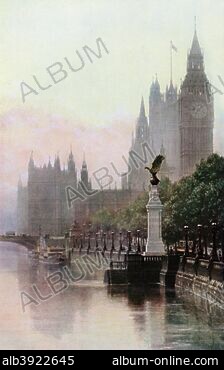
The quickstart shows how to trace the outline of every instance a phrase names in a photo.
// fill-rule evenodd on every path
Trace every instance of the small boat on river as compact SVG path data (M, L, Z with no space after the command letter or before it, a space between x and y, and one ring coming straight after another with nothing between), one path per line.
M37 247L35 251L34 249L30 255L32 259L38 259L40 263L42 263L52 265L61 265L65 264L67 260L66 256L65 239L64 237L51 237L48 235L44 236L46 237L40 236L40 237L37 243Z

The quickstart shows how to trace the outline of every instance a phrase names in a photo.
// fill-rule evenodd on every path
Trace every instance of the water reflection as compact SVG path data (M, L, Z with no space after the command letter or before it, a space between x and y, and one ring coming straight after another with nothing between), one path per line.
M2 292L2 302L0 310L0 327L1 333L0 348L37 349L133 349L157 349L161 348L186 349L201 348L206 349L217 348L224 349L223 324L217 324L216 320L200 310L192 300L188 302L177 296L174 291L166 290L158 286L145 289L141 287L108 287L103 284L103 271L99 271L76 284L70 286L64 291L38 306L28 305L25 315L21 312L20 291L24 290L32 295L32 284L36 284L42 294L49 294L49 288L46 279L53 270L31 262L24 248L6 243L0 243L0 288Z

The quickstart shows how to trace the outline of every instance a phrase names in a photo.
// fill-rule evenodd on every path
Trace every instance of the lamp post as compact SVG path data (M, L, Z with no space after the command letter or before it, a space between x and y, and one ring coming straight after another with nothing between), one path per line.
M111 247L111 251L113 251L115 249L114 244L114 232L111 232L111 238L112 242Z
M80 234L80 252L82 250L83 246L83 234Z
M189 232L189 228L186 224L184 227L185 239L185 250L184 255L185 257L189 256L189 245L188 240Z
M96 233L95 236L95 250L98 251L98 233Z
M121 252L123 248L122 247L122 233L120 230L119 235L119 249Z
M137 253L141 253L140 238L140 230L137 230Z
M212 232L213 246L212 250L211 257L213 261L217 261L218 260L217 249L216 238L217 240L217 224L218 223L214 222L212 224Z
M106 246L106 234L104 231L103 236L103 251L106 251L107 247Z
M86 228L86 224L84 222L83 227L83 231L84 241L85 239L85 234Z
M128 240L128 254L131 250L131 231L129 231L127 232Z
M198 241L197 256L199 258L203 258L203 254L202 239L202 225L200 224L197 225L198 233Z
M90 233L88 233L88 246L87 250L89 251L91 247L90 242Z
M208 246L208 227L206 224L204 227L203 240L204 238L204 245L205 251L204 256L207 260L208 256L208 248L207 250Z

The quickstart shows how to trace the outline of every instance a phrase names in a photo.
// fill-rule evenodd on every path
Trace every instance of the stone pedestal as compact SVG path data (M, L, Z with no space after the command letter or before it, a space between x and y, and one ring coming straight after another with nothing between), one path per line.
M149 194L149 200L146 206L148 216L147 221L148 219L148 231L146 249L146 254L151 254L156 255L165 254L164 245L162 239L162 229L161 225L162 221L162 212L163 206L159 198L158 189L156 185L152 185L151 190Z

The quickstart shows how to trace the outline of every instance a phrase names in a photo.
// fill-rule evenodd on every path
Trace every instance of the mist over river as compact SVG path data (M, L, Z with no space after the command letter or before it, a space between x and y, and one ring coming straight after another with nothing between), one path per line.
M42 293L46 293L48 289L46 279L50 272L49 267L35 263L30 259L26 248L17 244L8 242L0 242L0 288L1 294L0 317L0 349L7 349L224 349L224 317L221 323L217 321L216 316L207 314L199 309L193 302L189 303L176 296L175 292L171 290L167 291L161 287L147 288L118 286L110 287L103 284L103 271L99 271L76 284L71 285L65 290L39 305L31 304L27 306L24 313L22 309L20 292L29 290L34 283Z

